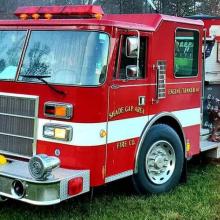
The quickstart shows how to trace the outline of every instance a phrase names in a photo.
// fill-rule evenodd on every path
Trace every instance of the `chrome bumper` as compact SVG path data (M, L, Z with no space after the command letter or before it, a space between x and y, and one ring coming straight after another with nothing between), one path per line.
M83 179L82 191L74 196L84 193L89 191L90 187L90 172L87 170L71 170L60 168L54 169L50 178L45 181L38 181L33 178L30 174L28 168L28 163L20 161L12 161L4 165L0 165L0 195L3 196L36 205L50 205L59 203L64 200L74 197L68 194L68 181L78 177L84 178ZM19 196L14 193L13 187L13 183L16 179L24 185L25 191L23 195Z

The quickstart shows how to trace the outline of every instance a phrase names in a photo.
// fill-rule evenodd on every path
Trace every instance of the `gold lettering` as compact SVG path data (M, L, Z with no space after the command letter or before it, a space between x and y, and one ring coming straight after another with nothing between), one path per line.
M144 109L141 107L135 107L135 112L142 114L144 114Z
M118 142L117 143L116 145L117 149L122 149L130 146L134 146L136 143L135 144L135 139L129 139L131 140L127 140Z
M126 106L125 108L125 112L132 112L133 110L133 106Z
M200 88L196 87L192 87L190 88L184 88L170 89L168 91L168 95L185 94L189 94L196 93L200 92Z
M121 149L127 147L127 141L121 141L117 143L117 149Z
M130 140L129 141L129 146L134 146L135 145L135 141L136 140L132 139Z

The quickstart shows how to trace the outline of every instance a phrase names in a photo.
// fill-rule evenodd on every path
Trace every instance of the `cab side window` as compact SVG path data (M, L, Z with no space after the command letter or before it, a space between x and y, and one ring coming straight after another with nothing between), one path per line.
M174 67L175 77L190 77L197 76L198 72L198 62L199 42L199 31L181 29L177 29L175 39L175 48Z
M146 37L141 37L140 40L139 59L139 64L137 68L137 57L133 56L128 56L127 47L128 47L127 38L132 36L123 36L122 40L121 55L120 59L119 68L118 67L119 73L118 78L121 79L135 79L144 78L145 76L145 67L146 49ZM128 76L128 72L132 70L133 72L135 69L136 67L137 74L132 77L130 76Z

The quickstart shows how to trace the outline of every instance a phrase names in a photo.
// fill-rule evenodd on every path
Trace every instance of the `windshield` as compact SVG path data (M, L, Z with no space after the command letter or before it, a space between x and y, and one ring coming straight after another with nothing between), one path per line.
M26 33L26 31L0 31L0 79L9 80L14 80L16 75L17 68L24 44Z
M61 84L84 85L97 85L101 84L105 81L109 42L109 38L107 34L97 32L83 31L32 31L27 47L18 80L23 81L40 82L36 77L24 77L27 76L46 76L49 83Z

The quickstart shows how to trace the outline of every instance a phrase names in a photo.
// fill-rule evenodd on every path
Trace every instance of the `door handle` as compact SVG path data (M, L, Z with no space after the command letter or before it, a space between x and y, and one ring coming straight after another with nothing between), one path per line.
M120 86L115 84L113 84L112 86L111 84L111 89L116 89L120 88Z

